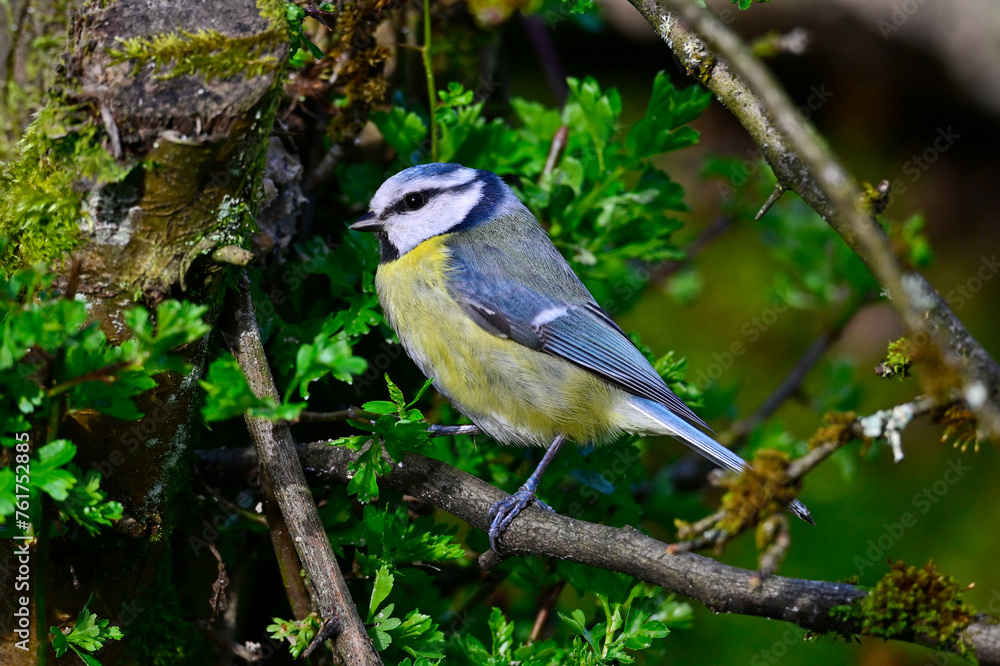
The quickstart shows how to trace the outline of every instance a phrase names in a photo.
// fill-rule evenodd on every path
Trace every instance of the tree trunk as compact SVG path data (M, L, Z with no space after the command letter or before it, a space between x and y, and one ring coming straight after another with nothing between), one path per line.
M209 304L209 324L216 317L227 273L217 249L248 243L280 87L280 76L289 48L284 4L275 0L229 0L217 3L179 3L168 0L116 0L87 4L74 18L65 70L44 109L26 135L19 160L10 166L5 197L45 196L51 200L25 226L0 212L0 233L12 236L0 259L6 266L47 260L60 274L59 282L83 299L113 345L129 336L122 314L139 302L150 307L171 296ZM117 533L107 530L95 538L69 533L31 548L31 591L36 603L44 598L45 609L33 605L32 640L49 644L42 630L74 620L92 592L91 610L128 630L136 614L135 600L157 571L168 540L156 536L170 525L172 484L188 443L206 342L201 340L180 352L193 367L190 377L168 372L138 404L146 417L129 423L94 412L77 412L62 419L57 432L46 433L47 424L38 424L31 435L37 447L48 437L68 437L80 448L75 461L83 469L98 468L108 497L123 502L125 514ZM16 600L5 593L0 599L0 664L35 663L36 645L26 652L16 647L12 623ZM116 663L121 646L116 644L103 654L104 663ZM4 562L11 563L13 544L4 544Z

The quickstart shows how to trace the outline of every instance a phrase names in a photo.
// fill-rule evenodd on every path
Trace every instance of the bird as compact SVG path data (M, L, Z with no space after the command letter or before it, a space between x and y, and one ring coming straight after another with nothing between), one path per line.
M740 474L750 467L742 458L707 435L708 425L674 394L626 334L597 303L535 217L497 173L446 162L414 165L388 178L374 193L367 212L349 226L353 230L375 233L381 258L374 278L379 302L406 353L444 396L480 429L501 444L543 447L547 449L535 470L516 492L490 506L489 543L499 553L503 533L521 511L534 502L543 509L550 508L535 497L540 479L566 440L582 446L606 443L623 433L671 435L717 465ZM806 507L796 499L787 508L798 517L814 525Z

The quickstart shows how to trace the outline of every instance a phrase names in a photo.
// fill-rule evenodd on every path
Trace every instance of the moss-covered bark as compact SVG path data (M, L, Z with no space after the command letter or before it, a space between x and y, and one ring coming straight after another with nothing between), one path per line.
M22 139L17 159L0 167L0 235L10 239L0 256L2 268L45 261L66 281L78 274L75 291L114 344L127 337L121 313L138 302L151 306L172 295L217 306L227 272L209 259L220 246L247 245L289 42L283 3L273 0L228 0L222 4L167 0L119 0L87 4L72 25L65 70L42 112ZM79 447L78 464L102 471L102 486L126 508L117 533L51 540L44 565L36 552L33 566L45 567L46 627L74 618L92 592L92 611L116 621L152 579L166 544L161 532L169 529L171 486L190 435L189 423L198 400L196 379L205 349L201 342L182 352L196 368L192 376L166 376L140 407L147 415L137 423L122 422L94 412L76 412L59 425L59 436L71 438ZM35 663L34 654L13 648L11 598L0 598L0 664ZM119 658L105 652L106 664Z

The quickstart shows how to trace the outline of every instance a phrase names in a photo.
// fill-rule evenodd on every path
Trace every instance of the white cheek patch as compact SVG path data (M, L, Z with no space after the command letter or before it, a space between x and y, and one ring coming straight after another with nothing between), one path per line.
M386 221L385 227L389 240L397 249L401 255L408 252L425 240L445 233L461 222L480 201L483 187L483 182L477 182L457 191L442 191L432 197L425 207L413 212L396 214ZM430 187L445 187L439 179L427 179Z

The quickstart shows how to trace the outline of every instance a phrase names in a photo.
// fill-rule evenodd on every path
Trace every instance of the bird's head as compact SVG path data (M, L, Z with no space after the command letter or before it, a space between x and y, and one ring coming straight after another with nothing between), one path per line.
M425 241L441 234L465 230L524 207L511 190L494 172L469 168L456 164L432 163L409 168L391 177L382 184L371 200L368 213L351 225L351 229L374 232L379 240L382 262L391 261L405 254Z

